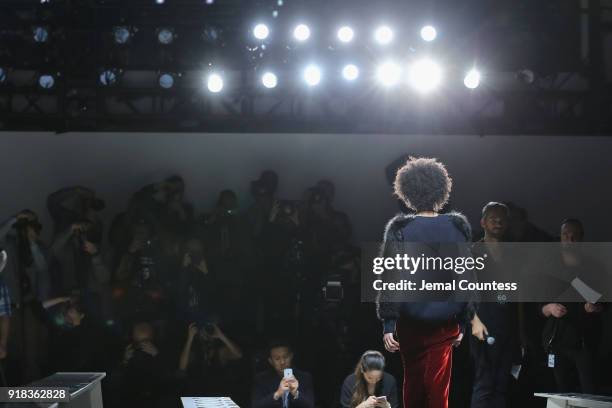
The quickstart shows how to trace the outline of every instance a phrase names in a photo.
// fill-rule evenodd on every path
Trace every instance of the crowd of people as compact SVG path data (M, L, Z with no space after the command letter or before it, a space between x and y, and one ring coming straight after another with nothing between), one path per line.
M185 182L178 175L140 189L131 196L127 208L105 225L100 214L106 203L93 189L79 186L62 189L47 196L47 207L53 223L51 243L42 242L40 216L27 208L0 223L0 383L21 386L57 371L106 371L103 387L105 404L116 406L180 407L179 396L229 396L241 406L257 408L290 407L397 408L402 404L397 385L403 381L398 360L382 352L382 332L373 305L360 302L360 249L351 241L351 224L347 215L334 207L335 185L323 179L294 201L277 197L278 175L266 170L250 186L250 204L242 209L238 195L229 189L220 192L214 209L199 215L185 199ZM531 394L535 390L605 392L605 378L597 375L596 357L609 358L610 351L604 347L607 309L598 304L510 304L485 306L471 322L471 331L454 352L452 406L501 406L512 398L537 405ZM525 210L512 203L485 204L480 223L484 241L542 241L555 239L532 225ZM581 241L585 232L579 220L569 219L561 223L560 240ZM489 318L495 306L514 316L526 316L520 328ZM483 349L483 340L493 327L501 342L491 360L491 349ZM518 380L510 375L517 351L524 364ZM545 356L554 345L558 362L547 370Z

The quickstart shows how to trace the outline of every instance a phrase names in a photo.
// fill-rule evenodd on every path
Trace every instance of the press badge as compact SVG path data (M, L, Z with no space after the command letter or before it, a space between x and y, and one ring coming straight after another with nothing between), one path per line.
M548 354L548 367L550 368L554 368L555 366L555 355L553 354Z

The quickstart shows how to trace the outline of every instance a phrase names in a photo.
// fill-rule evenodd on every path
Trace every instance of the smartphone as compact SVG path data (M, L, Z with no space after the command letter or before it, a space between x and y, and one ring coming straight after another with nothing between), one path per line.
M383 402L387 401L387 397L385 396L378 396L380 397L376 397L376 400L379 402Z
M293 376L293 372L291 368L286 368L288 369L284 369L284 378L292 377Z

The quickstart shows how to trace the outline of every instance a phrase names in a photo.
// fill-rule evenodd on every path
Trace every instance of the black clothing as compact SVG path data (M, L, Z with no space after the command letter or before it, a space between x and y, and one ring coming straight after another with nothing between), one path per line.
M459 243L471 241L471 226L463 215L455 213L441 214L435 217L422 217L414 215L399 215L395 217L388 223L385 231L382 255L384 257L392 257L403 251L401 244L406 242L423 244L419 254L423 253L428 256L443 256L432 247L440 243ZM446 321L451 317L463 324L470 320L473 313L473 305L456 302L403 302L397 299L394 301L388 297L399 295L383 291L377 301L377 311L379 319L383 321L383 329L385 333L393 332L396 322L400 316L429 321ZM432 271L428 271L428 278L436 279ZM446 279L449 275L446 271L442 271ZM460 256L456 252L454 256ZM459 252L463 248L458 248ZM465 256L470 254L461 254Z
M512 362L520 360L518 304L501 301L492 301L497 298L498 294L493 294L494 299L479 303L477 313L479 318L486 327L489 335L495 339L495 343L490 345L470 335L470 350L474 365L475 372L471 408L498 407L502 408L506 406L507 400L507 392L511 375ZM480 252L477 256L487 256L489 260L483 273L495 276L506 276L508 280L512 280L512 268L505 270L509 265L509 260L503 259L503 252L498 260L486 250L486 244L475 246L473 252Z
M390 374L383 372L383 378L376 385L374 396L386 396L392 408L399 408L399 403L397 391L397 384L395 378ZM340 404L342 408L355 408L351 406L353 394L355 392L356 378L355 374L350 374L344 381L341 389L340 400Z
M281 408L283 405L283 398L279 398L278 400L274 400L273 395L278 388L282 377L275 371L270 369L257 375L254 380L252 394L252 408ZM293 375L299 381L298 398L294 399L289 393L288 404L289 408L314 408L314 397L312 377L309 373L299 370L293 369Z

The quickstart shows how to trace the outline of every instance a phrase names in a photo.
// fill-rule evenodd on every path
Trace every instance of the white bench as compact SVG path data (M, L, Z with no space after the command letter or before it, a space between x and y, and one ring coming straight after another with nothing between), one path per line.
M586 394L564 393L535 393L534 396L547 398L547 408L612 408L612 397Z

